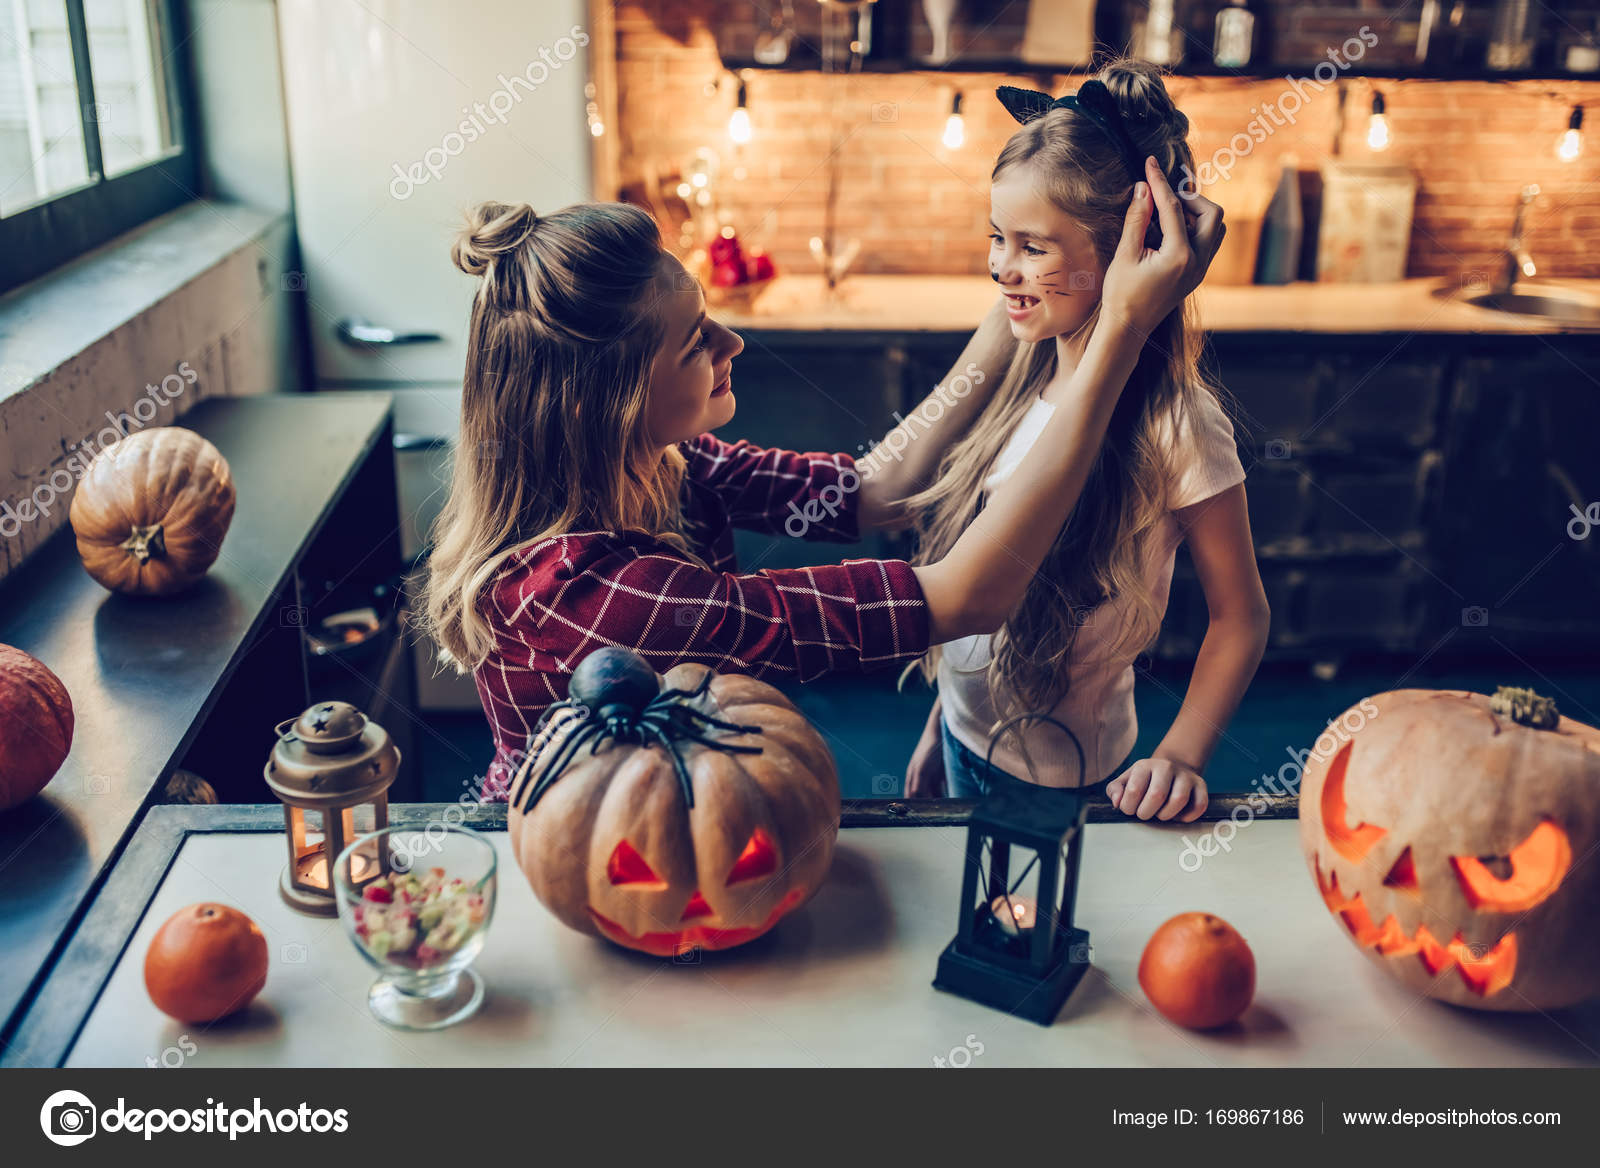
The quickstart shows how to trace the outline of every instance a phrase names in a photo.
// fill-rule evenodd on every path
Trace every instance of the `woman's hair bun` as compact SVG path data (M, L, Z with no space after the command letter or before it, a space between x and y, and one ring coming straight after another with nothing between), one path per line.
M533 207L525 203L511 204L488 201L479 204L469 210L466 223L457 236L452 249L452 258L459 269L471 276L484 276L499 257L514 252L524 244L538 225L539 218Z

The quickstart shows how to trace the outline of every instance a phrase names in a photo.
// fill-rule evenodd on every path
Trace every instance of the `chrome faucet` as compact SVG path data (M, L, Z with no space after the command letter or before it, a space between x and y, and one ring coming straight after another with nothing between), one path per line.
M1492 292L1503 295L1511 293L1518 279L1523 276L1531 277L1536 274L1537 269L1523 242L1523 225L1527 210L1541 192L1538 184L1529 184L1522 189L1507 244L1502 254L1500 267Z

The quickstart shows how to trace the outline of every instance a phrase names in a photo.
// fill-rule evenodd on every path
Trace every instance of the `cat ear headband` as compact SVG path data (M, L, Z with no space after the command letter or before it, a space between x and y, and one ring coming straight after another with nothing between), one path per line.
M997 98L1017 122L1025 124L1055 108L1063 107L1072 109L1084 115L1103 132L1122 158L1131 182L1136 183L1144 180L1144 152L1134 144L1115 99L1102 82L1092 79L1083 83L1076 93L1052 99L1048 93L1007 86L996 89Z

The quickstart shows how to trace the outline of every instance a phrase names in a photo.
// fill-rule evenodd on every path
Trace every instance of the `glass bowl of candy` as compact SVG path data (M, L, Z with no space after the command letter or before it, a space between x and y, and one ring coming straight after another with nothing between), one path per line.
M475 1013L484 999L483 980L470 966L482 948L497 896L497 859L494 847L486 837L465 827L436 822L423 827L389 827L356 840L336 858L333 872L341 921L359 952L380 971L368 997L370 1011L384 1023L409 1030L434 1030L463 1020Z

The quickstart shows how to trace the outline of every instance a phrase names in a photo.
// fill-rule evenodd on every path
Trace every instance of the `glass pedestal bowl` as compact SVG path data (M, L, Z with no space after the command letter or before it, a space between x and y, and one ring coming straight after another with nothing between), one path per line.
M423 827L390 827L353 842L335 859L333 877L341 922L356 948L380 972L367 997L371 1012L383 1023L407 1030L434 1030L467 1019L478 1009L484 998L483 980L470 966L481 950L494 907L497 887L497 856L491 841L471 829L436 822Z

